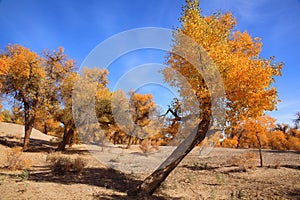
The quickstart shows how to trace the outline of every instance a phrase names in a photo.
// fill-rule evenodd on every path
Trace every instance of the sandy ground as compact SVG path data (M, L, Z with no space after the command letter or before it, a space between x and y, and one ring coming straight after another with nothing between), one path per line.
M0 136L2 135L11 136L20 137L24 137L24 126L20 126L22 125L8 123L0 122ZM48 141L52 138L54 138L54 137L46 135L35 129L33 129L31 135L31 139L36 139Z
M138 184L172 152L173 147L161 147L144 155L137 146L132 146L130 150L111 145L106 146L103 151L100 147L93 145L75 145L60 156L80 157L85 160L86 166L83 172L79 175L72 175L58 176L53 174L46 159L53 152L54 148L50 146L49 141L51 137L45 135L37 131L33 133L31 142L32 146L29 152L23 154L32 161L32 166L27 175L22 170L16 171L11 171L5 168L6 164L5 151L16 145L20 145L23 129L17 125L13 125L0 123L0 199L127 199L135 199L126 196L127 191ZM199 148L195 148L170 175L155 194L153 199L296 199L300 199L300 153L292 151L279 151L263 150L265 168L258 167L244 171L240 170L239 167L229 164L233 157L248 151L257 151L246 149L236 149L214 148L211 153L205 156L199 156ZM13 137L14 133L21 136ZM260 164L257 159L257 166Z

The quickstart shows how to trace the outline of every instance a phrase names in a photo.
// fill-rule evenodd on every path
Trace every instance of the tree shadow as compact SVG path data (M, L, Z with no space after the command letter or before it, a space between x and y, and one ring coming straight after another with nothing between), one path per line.
M263 149L262 152L265 153L265 152L268 153L287 153L300 154L300 151L290 150L275 150L267 149Z
M296 165L282 165L282 167L293 169L300 170L300 166Z
M214 170L219 168L221 167L217 167L209 166L206 164L202 165L193 165L195 166L183 165L182 167L186 168L193 171L208 170Z
M51 152L55 150L55 147L51 146L49 141L42 140L31 138L30 139L29 146L27 152ZM23 145L23 138L16 139L8 136L0 136L0 144L7 147L11 148L16 147L22 147Z
M108 195L110 196L104 195L106 196L102 195L96 195L94 196L96 199L107 200L136 200L137 198L138 197L133 197L118 195ZM183 198L173 198L169 196L165 195L161 196L153 195L153 196L145 198L142 199L153 200L167 200L165 199L172 200L179 200Z
M22 144L21 142L15 141L10 139L9 137L5 136L0 136L0 144L7 147L12 148L12 147L21 146Z
M244 168L236 167L233 169L231 169L227 171L222 172L225 174L238 173L244 173L250 171Z
M300 189L298 188L296 189L294 189L288 193L289 196L294 198L295 196L295 199L299 200L300 198Z
M42 140L31 138L30 139L29 146L27 151L25 152L49 152L47 153L53 152L56 148L57 147L51 146L51 145L49 141Z
M67 154L72 154L70 155L75 154L86 155L91 154L89 150L85 149L73 149L72 147L68 147L70 148L66 148L63 152L62 150L61 153L69 155Z
M123 173L118 171L111 168L108 169L104 168L85 168L81 175L70 174L63 176L54 175L51 171L38 172L31 174L29 180L40 182L51 182L63 184L84 184L101 187L118 191L122 192L126 192L128 187L130 188L140 183L140 181L134 179Z
M68 185L71 184L84 184L92 186L103 187L101 188L110 189L119 192L126 193L133 188L137 187L143 181L138 180L134 177L111 168L105 169L107 168L85 168L82 174L78 175L70 174L63 176L58 176L54 175L50 170L46 171L40 171L33 173L31 173L28 180L38 182L50 182ZM137 199L135 198L113 194L109 196L102 196L99 194L95 196L100 198L98 199ZM164 197L167 195L159 196L159 197L154 195L152 199L161 199L159 200L173 199L170 197Z

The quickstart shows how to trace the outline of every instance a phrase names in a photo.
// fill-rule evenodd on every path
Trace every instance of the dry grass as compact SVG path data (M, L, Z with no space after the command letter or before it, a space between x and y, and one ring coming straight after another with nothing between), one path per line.
M54 154L49 156L45 159L49 162L50 162L50 167L52 171L55 175L67 175L71 173L74 174L78 175L82 173L83 170L86 165L86 161L83 159L79 157L72 159L71 157L63 156L60 154Z
M31 160L27 158L25 154L22 152L22 148L20 147L13 147L13 148L6 150L7 167L6 165L6 167L10 170L16 170L29 169L31 166Z
M247 151L240 155L236 156L234 156L228 161L230 165L239 167L240 170L245 171L248 169L255 169L257 165L258 161L258 157L256 153L251 151Z

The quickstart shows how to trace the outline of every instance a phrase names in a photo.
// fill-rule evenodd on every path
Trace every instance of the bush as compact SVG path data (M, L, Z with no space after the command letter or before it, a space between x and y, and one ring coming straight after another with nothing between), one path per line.
M60 156L50 156L46 159L51 163L51 167L50 165L52 172L56 175L67 175L70 173L79 175L80 174L81 174L83 170L86 165L85 161L82 158L78 157L74 159L72 159L69 157L67 157L59 155Z
M13 147L13 148L6 151L7 164L7 168L11 170L16 170L29 169L31 166L31 160L27 158L23 152L21 147Z
M234 166L238 166L240 170L246 171L248 169L252 169L256 168L258 162L257 155L255 152L247 151L242 154L237 156L233 156L229 161L229 164Z

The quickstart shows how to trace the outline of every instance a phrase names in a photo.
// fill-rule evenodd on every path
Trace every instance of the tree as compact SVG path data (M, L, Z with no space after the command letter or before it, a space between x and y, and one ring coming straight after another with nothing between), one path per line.
M296 119L294 119L295 127L295 129L298 129L299 128L300 120L300 112L297 112L296 115Z
M285 150L289 148L288 145L287 135L282 131L278 130L274 130L269 132L267 138L268 136L268 147L269 147L274 150Z
M1 59L2 55L0 58L0 78L1 76L0 81L0 89L2 88L2 84L3 78L1 77L5 76L6 72L7 74L8 67L7 62L3 59ZM2 108L2 103L0 98L0 111ZM4 116L0 115L0 121L2 121L3 117ZM0 90L0 94L2 94L2 90Z
M180 142L180 137L176 137L182 123L181 124L182 116L181 118L182 114L181 104L178 98L174 98L170 106L169 104L168 109L165 114L161 115L161 117L163 117L162 123L165 125L163 129L159 132L161 132L161 136L164 140L165 145L166 144L169 144L178 145L178 142ZM168 116L169 113L172 116Z
M107 86L108 82L107 78L108 72L106 69L100 69L96 68L92 69L88 68L84 68L82 71L82 75L77 77L73 83L73 88L70 90L71 92L70 96L73 104L70 109L70 113L73 114L74 120L72 123L75 129L75 124L78 129L78 132L83 142L89 142L92 140L97 140L102 143L106 138L105 132L102 129L99 123L99 118L94 114L99 115L102 111L96 111L96 109L103 109L99 106L99 102L104 99L109 95L109 91L107 91ZM105 93L105 95L102 94Z
M266 110L273 110L278 102L276 88L272 87L274 80L274 76L278 76L283 65L282 62L278 64L274 62L274 58L266 59L260 57L260 53L262 45L260 39L251 37L247 32L243 32L235 31L234 28L237 23L230 13L220 14L219 13L211 16L203 17L200 12L198 0L186 0L186 4L183 8L183 15L180 20L182 26L174 31L174 42L172 52L169 53L167 60L168 67L162 71L166 81L172 86L179 88L183 108L191 108L187 113L191 114L197 106L190 103L196 102L190 98L195 96L198 103L199 117L199 123L194 130L194 134L190 134L161 166L143 181L133 194L150 195L156 190L169 174L194 147L200 143L204 139L212 121L212 113L211 106L217 101L220 106L224 105L226 109L226 124L232 127L250 117L262 116ZM211 58L220 73L224 83L226 94L225 102L220 99L211 99L210 91L213 95L220 85L212 83L217 80L217 74L212 66ZM195 41L197 46L193 42L182 35L187 36ZM206 52L201 50L200 45ZM206 72L204 80L204 74L201 74Z
M128 101L129 101L124 91L123 90L119 90L111 93L110 102L111 122L109 125L109 127L108 131L110 135L110 138L114 144L125 144L128 135L125 131L120 128L120 125L124 124L123 118L124 119L128 120L126 121L131 121L128 118L128 114L129 106Z
M1 112L2 121L5 122L10 123L14 122L14 116L11 112L11 111L6 109Z
M175 70L165 70L164 73L166 81L172 85L178 87L181 97L186 97L185 105L190 105L188 101L191 93L190 88L186 87L185 82L178 78L180 76L175 72L179 72L187 81L191 88L193 93L196 94L196 100L200 102L199 107L201 111L199 118L201 120L185 139L171 155L162 163L160 167L144 180L142 184L138 186L136 190L129 194L144 196L152 195L153 193L161 184L166 178L178 165L187 154L197 145L204 140L206 133L209 129L212 115L211 106L211 98L207 84L201 74L197 70L197 69L185 62L183 58L178 56L175 52L180 52L182 56L186 58L193 57L202 56L202 54L197 55L193 54L194 50L188 42L175 37L176 42L173 48L173 52L170 53L167 63ZM190 16L190 14L196 17L200 15L198 2L190 2L190 0L184 8L184 16L181 20L184 31L187 22L185 18ZM195 66L198 67L207 62L206 57ZM177 32L185 33L178 28ZM199 83L203 84L199 87ZM192 112L193 108L189 111ZM182 131L183 135L184 131Z
M75 126L74 125L71 111L72 104L71 97L73 85L75 80L77 76L77 72L75 72L75 61L69 58L64 52L64 47L58 47L58 49L52 51L46 50L43 52L44 58L44 63L46 70L47 75L45 81L45 86L44 88L46 96L46 103L40 116L40 120L43 127L42 127L46 133L53 130L57 135L61 135L61 131L63 132L62 135L63 138L61 142L58 147L59 150L64 150L66 144L69 143L69 144L73 142L72 139L74 135Z
M141 139L148 138L150 134L151 135L150 131L155 132L156 129L155 126L148 127L151 125L151 113L155 112L156 105L151 94L146 94L144 95L133 92L130 92L129 108L129 112L131 116L132 119L131 119L133 123L128 123L124 124L125 126L120 127L126 130L125 132L129 133L128 138L129 136L127 147L128 148L130 147L133 138Z
M242 123L241 124L240 128L244 130L244 134L242 136L242 140L243 146L247 146L253 148L258 148L259 150L260 162L260 166L263 167L263 163L262 148L267 147L268 147L268 137L270 132L274 129L275 125L275 119L274 119L269 116L259 116L261 117L254 118L250 118L246 120Z
M42 87L43 83L43 79L45 76L45 69L43 66L42 60L39 55L20 45L7 45L5 53L0 56L1 63L6 63L8 69L6 73L2 77L1 75L2 90L1 92L8 97L12 99L14 104L22 108L24 112L25 126L25 134L23 146L23 150L26 151L28 148L29 141L31 132L35 122L37 109L41 106L41 98L43 95Z
M156 105L151 94L140 94L133 92L133 91L129 93L129 100L125 95L124 91L115 91L110 98L110 103L106 109L100 107L98 113L103 115L99 117L99 121L104 118L106 119L109 124L109 132L112 132L111 138L114 144L127 142L127 147L125 148L130 148L131 144L136 144L140 143L144 139L153 139L152 137L159 131L160 123L158 119L158 115L156 112ZM107 112L109 106L110 108L109 112ZM106 110L106 114L104 111Z
M291 150L295 150L300 151L300 133L299 128L300 116L300 112L296 113L296 119L294 119L294 127L290 127L288 130L288 134L286 138L287 138L287 148Z

